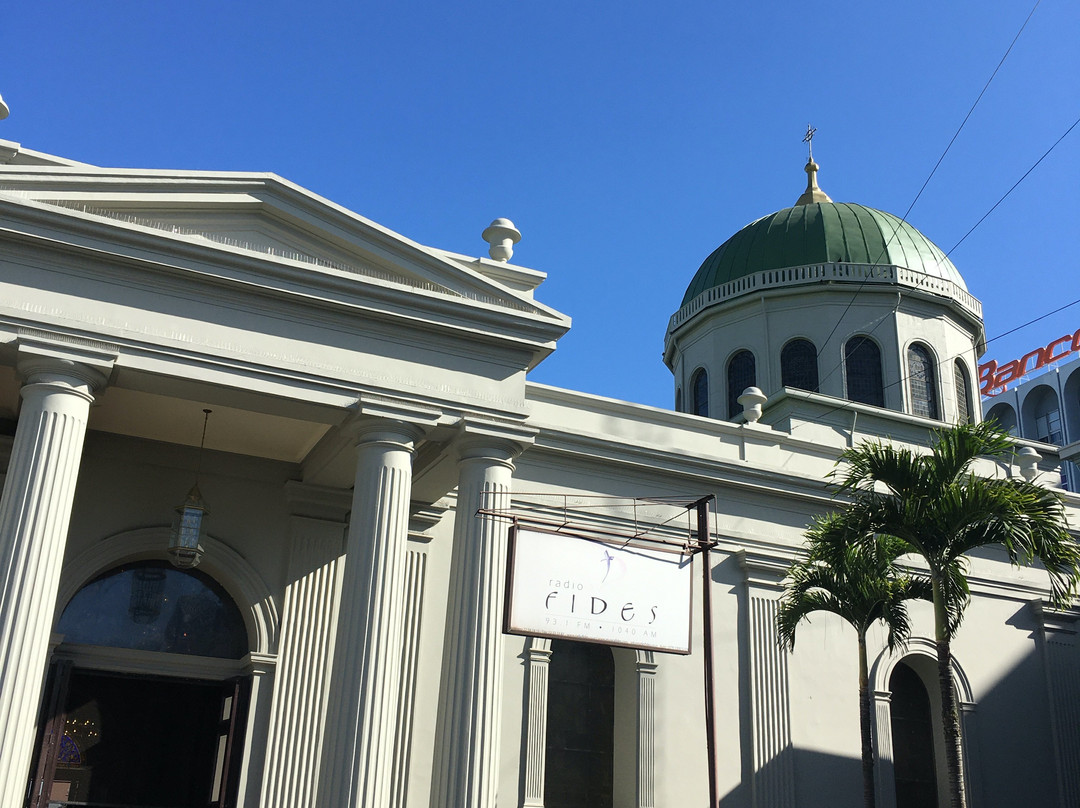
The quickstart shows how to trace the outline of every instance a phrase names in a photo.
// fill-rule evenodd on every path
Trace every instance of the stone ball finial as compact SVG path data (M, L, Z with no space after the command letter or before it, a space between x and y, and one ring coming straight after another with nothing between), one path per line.
M738 403L743 406L743 415L748 423L755 423L761 418L763 409L762 405L767 401L767 397L762 390L756 387L747 387L737 399Z
M1023 478L1029 482L1033 482L1039 473L1037 464L1043 458L1035 449L1029 446L1021 447L1016 453L1016 456L1020 474Z
M482 238L490 244L489 255L494 261L506 262L513 256L513 247L521 238L521 233L508 218L497 218L483 231Z

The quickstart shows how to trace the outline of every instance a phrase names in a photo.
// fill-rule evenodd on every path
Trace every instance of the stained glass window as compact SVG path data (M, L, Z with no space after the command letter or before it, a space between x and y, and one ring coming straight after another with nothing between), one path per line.
M847 383L847 397L852 401L882 407L884 406L884 391L883 387L881 355L879 347L870 338L863 336L855 336L848 340L845 346L845 371Z
M693 408L692 410L693 414L707 417L709 413L709 393L708 374L703 368L697 370L692 379L691 383L693 400L692 399Z
M939 419L937 397L935 367L929 351L924 345L912 344L908 349L907 355L908 363L908 377L912 409L913 414L934 419Z
M738 403L738 399L747 387L756 386L756 364L754 355L748 349L737 352L730 360L727 368L728 418L733 418L742 412L742 406Z
M812 342L805 339L794 339L787 343L781 351L781 380L782 386L817 392L819 388L819 381L816 349Z
M56 628L66 642L82 644L235 659L243 656L248 650L247 634L240 611L226 592L210 577L198 571L177 569L163 562L139 562L118 567L96 578L81 589L65 608Z
M972 422L972 404L967 372L961 360L956 360L954 364L954 382L956 390L957 421L960 425Z

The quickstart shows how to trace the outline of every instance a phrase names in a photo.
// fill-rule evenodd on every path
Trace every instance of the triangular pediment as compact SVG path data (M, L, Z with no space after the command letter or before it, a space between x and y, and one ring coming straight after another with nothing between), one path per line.
M422 245L271 174L207 172L180 172L13 166L0 170L0 195L115 228L160 237L162 242L193 243L231 255L253 257L319 273L329 272L364 284L418 291L424 294L532 316L568 326L569 319L532 299L532 288L543 279L543 273L506 267L493 272L486 259L474 259L475 267L466 258Z

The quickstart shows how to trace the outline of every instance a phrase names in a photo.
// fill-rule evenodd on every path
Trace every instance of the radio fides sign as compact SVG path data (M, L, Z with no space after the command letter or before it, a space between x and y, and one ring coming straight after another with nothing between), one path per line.
M511 530L505 629L508 633L579 640L683 654L690 654L692 575L691 556L660 550L627 546L567 535L516 527Z

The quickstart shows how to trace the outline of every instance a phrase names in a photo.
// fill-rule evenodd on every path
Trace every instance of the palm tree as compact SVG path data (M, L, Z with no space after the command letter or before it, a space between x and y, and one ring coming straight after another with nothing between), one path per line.
M921 556L927 564L931 581L946 764L951 808L965 808L958 719L951 663L951 642L960 624L969 599L965 555L974 549L992 545L1003 547L1011 563L1020 566L1039 560L1049 574L1052 604L1062 606L1075 596L1080 578L1080 545L1068 530L1061 499L1055 492L1021 479L990 479L973 474L972 465L977 457L1008 458L1015 449L1013 439L990 421L944 429L935 433L928 455L871 440L844 452L840 459L849 465L837 474L840 492L853 498L835 527L851 541L867 541L867 536L890 536L905 543L907 551Z
M779 641L790 650L794 650L796 627L813 612L824 611L838 615L856 630L858 643L859 694L864 804L866 808L874 808L875 798L871 725L871 701L869 688L866 637L869 628L880 619L888 629L888 644L890 649L902 646L911 631L905 601L912 598L930 599L929 580L901 573L896 566L896 558L908 550L904 542L888 537L860 542L849 542L843 514L831 514L816 520L807 533L807 556L792 565L776 617Z

